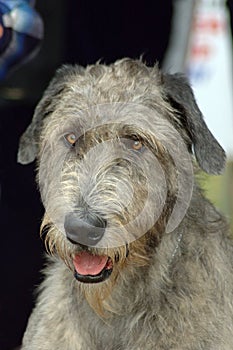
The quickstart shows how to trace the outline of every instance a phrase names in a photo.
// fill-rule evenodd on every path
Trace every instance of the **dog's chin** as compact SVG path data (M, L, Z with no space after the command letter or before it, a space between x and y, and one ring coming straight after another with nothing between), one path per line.
M86 283L100 283L108 279L111 274L113 270L113 263L111 258L107 256L103 255L103 256L94 255L90 253L85 251L78 254L74 256L73 262L75 270L74 276L79 282Z

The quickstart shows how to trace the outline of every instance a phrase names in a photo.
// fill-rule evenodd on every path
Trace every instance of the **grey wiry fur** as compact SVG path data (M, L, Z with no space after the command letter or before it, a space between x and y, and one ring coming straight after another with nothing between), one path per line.
M198 165L205 171L211 173L220 173L224 167L225 157L224 152L206 126L186 79L180 75L162 74L157 67L149 68L139 61L125 59L108 66L98 64L85 69L77 66L65 66L58 71L38 105L31 125L21 139L19 154L19 161L24 164L38 158L38 181L46 212L42 226L42 235L52 256L45 271L45 279L40 288L36 306L30 318L23 342L22 350L155 350L233 350L233 247L225 220L203 196L192 176L192 169L198 167L190 162L193 148ZM112 274L105 281L97 283L82 283L74 278L73 258L84 251L91 255L110 256L113 266ZM66 236L65 221L72 213L76 220L93 220L100 216L107 224L107 229L99 244L87 248L85 244L87 237L80 237L81 243L70 242ZM70 134L76 135L75 146L69 146L65 137Z

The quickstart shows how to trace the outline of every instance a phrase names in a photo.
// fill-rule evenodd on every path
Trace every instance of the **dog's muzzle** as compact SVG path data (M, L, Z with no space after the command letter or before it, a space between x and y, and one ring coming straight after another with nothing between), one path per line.
M72 243L86 248L96 246L103 236L105 231L106 226L106 221L99 217L87 216L84 221L80 219L74 214L68 214L65 218L64 226L67 238ZM98 283L103 281L107 279L110 275L112 271L113 265L112 260L106 255L94 255L90 252L85 249L74 256L73 261L75 271L74 275L77 280L84 283Z
M99 217L95 216L96 217L89 216L85 219L80 219L74 214L68 214L65 218L64 226L67 238L73 243L91 247L96 246L103 236L105 232L105 229L107 225L105 220Z

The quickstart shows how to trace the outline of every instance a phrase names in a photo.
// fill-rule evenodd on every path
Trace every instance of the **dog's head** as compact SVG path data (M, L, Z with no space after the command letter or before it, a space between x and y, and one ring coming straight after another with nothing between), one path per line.
M100 94L98 83L101 87L101 76L109 80L109 91L114 85L114 80L112 83L110 78L122 80L122 90L115 94L115 100L110 98L105 103L118 102L137 102L136 96L131 96L134 92L143 94L141 90L144 90L145 98L148 93L148 100L153 97L152 91L161 92L161 97L170 103L174 110L174 124L180 129L185 130L190 140L190 151L192 145L199 166L206 172L212 174L219 174L223 171L225 164L225 152L209 130L198 107L192 90L186 78L181 74L165 74L159 73L157 68L152 68L146 67L142 62L125 59L118 61L107 69L105 66L99 65L85 68L78 66L64 66L59 69L49 85L37 107L31 124L21 138L18 155L18 162L22 164L27 164L35 160L38 153L38 149L39 139L44 120L50 115L54 113L63 101L61 100L65 91L75 89L87 94L90 93L90 89L96 90L95 93L98 101L98 94ZM125 87L128 87L131 91L125 91ZM79 107L79 100L74 101ZM127 86L123 83L128 80ZM95 103L94 98L91 102ZM134 86L130 86L131 82ZM149 102L153 104L153 100Z
M193 150L200 167L207 173L218 174L224 169L225 153L207 127L186 78L179 74L171 75L161 73L157 67L149 68L140 61L125 59L108 66L99 64L85 68L77 66L65 66L58 70L37 107L31 124L21 138L18 156L19 163L26 164L38 157L38 179L46 213L43 226L48 228L47 240L50 250L55 250L67 263L71 268L75 267L76 278L82 282L102 282L110 276L116 276L124 266L147 264L150 248L158 244L160 234L168 225L170 231L177 227L185 214L192 194L192 166L191 157Z

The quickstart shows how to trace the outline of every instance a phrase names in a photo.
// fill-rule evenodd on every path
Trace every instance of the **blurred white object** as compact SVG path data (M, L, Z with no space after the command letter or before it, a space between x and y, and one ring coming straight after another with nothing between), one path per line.
M188 1L180 0L176 0L173 28L174 33L184 32L183 37L186 33L187 38L178 37L173 34L165 61L164 69L171 72L183 71L188 75L196 97L198 104L204 115L209 128L229 155L233 156L233 68L232 41L230 28L229 13L227 9L225 0L192 0ZM192 19L189 23L183 19L185 16ZM180 59L177 61L177 47L179 50Z

